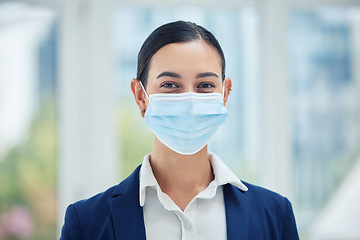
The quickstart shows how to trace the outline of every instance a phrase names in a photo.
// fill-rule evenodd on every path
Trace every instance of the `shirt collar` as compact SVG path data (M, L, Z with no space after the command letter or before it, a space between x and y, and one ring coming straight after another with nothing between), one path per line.
M209 152L209 159L212 166L215 177L215 179L209 184L216 187L224 185L230 184L238 188L243 191L247 191L248 189L239 179L223 162L220 158L213 153ZM160 191L160 188L156 179L153 173L150 163L150 159L151 153L145 155L140 171L139 175L140 181L139 196L140 206L144 206L146 197L146 187L152 187Z
M150 159L151 153L145 155L139 174L140 182L140 189L139 187L140 192L139 197L140 195L140 206L144 206L146 195L146 188L149 187L155 187L159 186L155 177L152 171L152 169L150 163Z
M209 152L209 159L212 166L214 172L215 178L214 180L217 186L226 185L226 184L230 184L238 188L243 191L247 191L248 189L239 179L225 164L218 156L213 153Z

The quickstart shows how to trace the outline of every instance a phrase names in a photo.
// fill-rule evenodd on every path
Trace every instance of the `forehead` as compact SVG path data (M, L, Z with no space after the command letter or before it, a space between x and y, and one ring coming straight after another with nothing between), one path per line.
M174 43L166 45L158 50L152 57L151 62L150 69L154 68L164 68L173 66L176 67L186 66L192 68L201 66L209 68L221 69L221 58L218 52L214 47L203 40L194 40L186 42Z

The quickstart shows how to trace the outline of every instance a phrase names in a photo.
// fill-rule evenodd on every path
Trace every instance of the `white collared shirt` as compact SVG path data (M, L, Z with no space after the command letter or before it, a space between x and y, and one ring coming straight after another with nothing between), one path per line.
M246 192L247 188L238 178L215 154L209 153L209 158L214 172L215 178L206 189L199 193L187 206L183 212L168 195L162 192L153 174L149 159L151 154L145 155L140 172L140 196L139 198L140 204L143 208L146 236L148 240L227 240L225 208L222 186L229 183Z

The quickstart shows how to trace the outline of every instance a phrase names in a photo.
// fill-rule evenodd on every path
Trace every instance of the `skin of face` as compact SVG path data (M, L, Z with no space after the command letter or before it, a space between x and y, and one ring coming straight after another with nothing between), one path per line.
M191 91L197 93L212 93L214 92L223 93L223 84L224 86L224 105L226 104L231 88L231 78L226 78L223 82L221 76L222 76L221 59L217 51L209 44L202 40L194 40L189 42L177 43L170 44L163 47L156 52L151 59L146 88L147 95L158 93L183 93ZM133 79L131 83L131 88L138 106L140 110L148 108L148 100L137 79Z

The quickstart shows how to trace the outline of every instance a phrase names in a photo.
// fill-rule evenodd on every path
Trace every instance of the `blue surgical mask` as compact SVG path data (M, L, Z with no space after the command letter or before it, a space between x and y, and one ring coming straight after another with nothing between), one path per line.
M225 122L228 114L223 102L223 97L221 93L195 93L191 92L172 94L167 93L163 94L152 94L148 96L145 90L144 91L149 100L149 104L144 116L146 125L150 128L160 141L169 148L178 153L184 155L191 155L197 153L205 146L221 124Z

